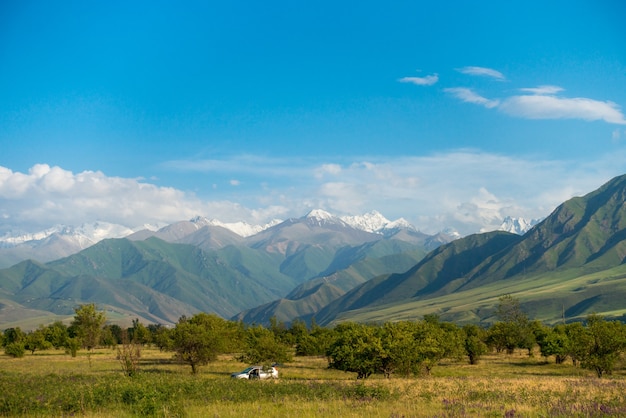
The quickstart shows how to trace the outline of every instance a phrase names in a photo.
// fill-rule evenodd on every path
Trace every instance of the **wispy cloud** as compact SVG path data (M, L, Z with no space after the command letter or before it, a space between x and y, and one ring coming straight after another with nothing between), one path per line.
M485 76L493 78L502 81L506 80L506 77L500 72L496 70L490 68L475 66L468 66L457 69L460 73L476 76Z
M513 96L506 99L498 106L498 109L510 115L530 119L580 119L588 121L602 120L608 123L626 125L626 120L620 108L615 103L608 101L600 101L587 98L567 98L548 95L525 95Z
M465 102L477 104L481 105L487 108L493 108L499 105L499 100L488 99L474 92L472 89L460 87L455 88L448 88L444 89L444 91L453 95L459 99Z
M404 77L397 80L402 83L407 83L424 86L428 86L433 85L438 82L439 78L437 74L430 75L423 77Z
M533 94L537 94L541 95L548 94L555 94L560 92L564 90L564 89L558 86L548 85L542 85L544 86L540 86L533 88L521 88L518 90L525 92Z
M30 229L58 224L74 224L99 220L135 227L145 223L172 222L200 215L231 222L242 220L252 223L264 223L272 219L299 216L314 208L322 208L338 214L358 214L376 209L391 219L404 217L426 232L432 233L447 227L454 227L464 234L497 228L504 216L543 217L569 197L591 191L613 176L621 172L626 155L613 155L586 165L533 158L517 158L471 150L460 150L426 156L410 156L394 158L368 157L353 157L332 161L325 159L284 159L279 162L286 181L264 181L269 169L259 164L246 171L258 178L258 187L235 193L245 193L247 200L229 199L229 192L207 188L203 196L169 187L163 187L136 179L105 176L102 172L85 171L77 173L43 164L34 166L24 174L0 166L0 234L10 228ZM227 168L224 176L234 176L230 162L239 161L244 157L235 157L218 162L216 166Z
M556 94L565 90L561 87L548 85L531 88L521 88L520 91L531 94L514 95L501 99L490 99L479 94L469 88L463 87L445 88L444 91L451 94L463 102L476 104L489 108L495 108L509 115L527 119L579 119L587 121L596 121L600 120L613 124L626 125L626 118L617 104L610 101L601 101L588 98L574 98L562 97Z

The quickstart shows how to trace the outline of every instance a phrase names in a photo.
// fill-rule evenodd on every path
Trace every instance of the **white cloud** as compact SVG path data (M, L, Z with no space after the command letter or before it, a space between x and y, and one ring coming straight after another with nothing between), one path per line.
M404 77L397 80L402 83L407 83L424 86L429 86L437 83L439 79L438 74L429 75L424 77Z
M498 106L500 102L497 100L488 99L476 93L472 89L467 88L458 87L460 88L448 88L444 89L444 91L453 95L459 99L465 102L481 105L487 108L493 108Z
M539 86L535 88L522 88L518 90L534 94L541 94L539 95L548 94L555 94L564 90L564 89L558 86L546 85L542 85L544 86Z
M496 108L501 111L512 116L528 119L581 119L587 121L593 121L602 120L608 123L626 125L626 119L619 106L611 101L602 101L586 98L569 98L555 96L564 89L550 84L533 88L523 88L519 90L532 94L526 95L516 95L501 99L489 99L478 94L471 89L463 87L447 88L443 90L464 102L476 104L489 108Z
M474 66L467 66L456 70L462 73L470 75L479 76L485 76L493 78L501 81L506 80L506 77L500 72L496 70L489 68Z
M238 186L242 183L240 181L235 179L231 179L229 182L230 185L233 186Z
M320 167L316 168L315 173L315 177L318 178L322 178L326 175L336 176L337 175L341 173L342 169L340 165L338 164L322 164Z
M281 170L286 183L269 182L262 187L245 191L246 203L220 194L229 192L207 188L203 197L169 187L162 187L135 179L106 176L103 172L87 171L76 173L43 164L32 167L26 174L0 167L0 233L9 229L37 230L56 224L77 224L99 220L135 227L147 223L172 222L201 215L227 222L244 221L253 224L267 223L270 219L303 216L309 209L322 208L340 215L364 213L376 209L392 220L403 216L425 232L433 233L447 227L454 227L464 234L497 228L504 216L522 216L529 219L546 216L559 204L573 195L582 195L596 188L613 176L622 172L626 155L613 153L602 160L584 165L572 162L517 158L471 150L461 150L425 156L409 156L392 158L370 157L353 157L335 161L321 160L280 160ZM258 164L247 171L260 177L268 172L268 167ZM228 160L220 160L218 166L231 167Z
M504 100L498 107L498 109L510 115L530 119L580 119L588 121L604 120L605 122L615 124L626 124L626 120L619 107L615 103L608 101L604 102L586 98L564 98L546 95L522 95L510 97Z

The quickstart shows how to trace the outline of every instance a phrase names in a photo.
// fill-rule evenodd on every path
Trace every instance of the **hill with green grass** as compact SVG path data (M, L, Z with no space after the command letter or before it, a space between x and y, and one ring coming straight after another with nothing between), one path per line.
M335 286L328 286L327 280L313 291L305 291L308 297L298 296L300 307L285 310L285 315L299 316L318 309L356 285L375 275L410 267L425 254L429 236L407 236L408 242L354 229L337 218L323 215L289 220L248 239L233 239L233 234L222 228L191 222L178 223L151 234L137 234L128 238L104 240L80 252L61 259L45 263L27 260L0 271L0 329L18 325L27 330L57 320L70 318L78 304L96 303L113 322L127 322L137 317L144 322L168 324L174 323L183 315L191 315L200 311L215 313L226 318L285 297L309 280L334 276Z
M616 317L626 314L626 266L626 175L613 179L594 192L569 200L561 205L546 219L521 237L501 231L469 236L439 247L412 268L403 273L380 276L354 288L315 313L316 322L326 324L344 320L369 321L383 321L419 318L426 314L438 314L445 320L461 322L488 322L493 320L494 308L503 294L511 294L519 299L531 317L549 322L577 319L594 312Z

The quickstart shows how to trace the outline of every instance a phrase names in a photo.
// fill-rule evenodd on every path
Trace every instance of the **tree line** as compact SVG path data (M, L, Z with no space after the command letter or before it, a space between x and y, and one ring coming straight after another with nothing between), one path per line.
M610 321L598 315L589 315L585 321L549 326L528 318L515 298L505 295L500 298L496 313L497 321L487 327L470 324L462 326L440 320L437 315L426 315L422 320L389 322L383 324L341 323L332 328L318 326L313 319L310 327L301 321L294 321L289 327L273 318L268 327L225 320L217 315L201 313L188 317L182 316L173 328L155 324L145 326L135 319L131 327L124 329L114 324L105 324L107 317L92 304L77 306L73 322L68 327L60 321L24 334L19 328L7 328L0 336L6 355L21 357L26 352L53 348L64 349L74 357L79 349L86 349L88 354L97 346L109 346L117 349L118 357L125 373L132 375L137 371L142 347L149 343L164 351L172 352L177 360L190 366L193 374L221 354L233 353L243 362L266 365L288 362L293 356L327 356L329 368L355 373L357 378L366 378L374 374L405 376L428 374L444 359L465 360L472 364L478 363L481 357L492 351L512 353L517 349L526 350L531 357L537 346L542 356L553 357L559 365L569 359L573 365L592 370L600 377L613 371L626 351L626 326L618 321Z

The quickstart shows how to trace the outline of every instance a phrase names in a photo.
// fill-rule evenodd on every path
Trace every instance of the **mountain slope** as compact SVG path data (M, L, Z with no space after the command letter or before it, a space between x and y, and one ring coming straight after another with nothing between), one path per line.
M227 253L206 252L195 246L170 243L154 238L143 241L131 241L127 239L115 239L105 240L75 255L45 264L26 261L6 270L0 270L0 280L3 284L2 296L30 309L48 310L58 315L69 314L78 303L93 302L137 315L148 320L166 323L173 322L183 313L188 314L199 311L214 312L227 318L244 309L267 302L287 293L296 283L288 277L268 273L262 268L243 272L229 266L225 260L231 256ZM261 267L264 263L271 265L267 255L259 255L249 249L243 249L258 257L248 256L249 262Z
M541 309L541 319L553 320L560 317L564 310L577 315L591 312L597 308L604 312L620 312L625 308L620 299L625 297L622 275L614 272L623 265L626 258L626 176L620 176L585 196L571 199L561 205L547 218L521 237L503 231L469 236L440 247L407 272L379 277L357 287L331 303L315 315L319 323L328 323L343 318L358 318L363 321L385 318L413 317L419 313L413 310L420 306L421 313L436 313L450 317L486 320L492 312L487 307L496 303L499 295L513 290L526 297L526 306L535 306L533 300L542 300L543 305L552 309ZM534 289L563 289L550 296L551 303L546 304L543 298L533 298ZM588 285L569 286L580 278L594 275L593 292ZM454 304L460 303L458 295L465 295L464 306L473 306L462 315ZM477 302L490 294L490 302L485 305ZM610 296L597 293L598 289L614 293Z
M313 314L354 287L384 273L398 271L404 271L422 258L425 252L421 247L401 241L387 240L371 242L355 247L345 247L338 251L334 260L328 270L330 274L307 281L298 286L283 298L240 313L233 318L248 323L269 324L270 318L274 317L280 321L288 323L297 317L307 317Z

